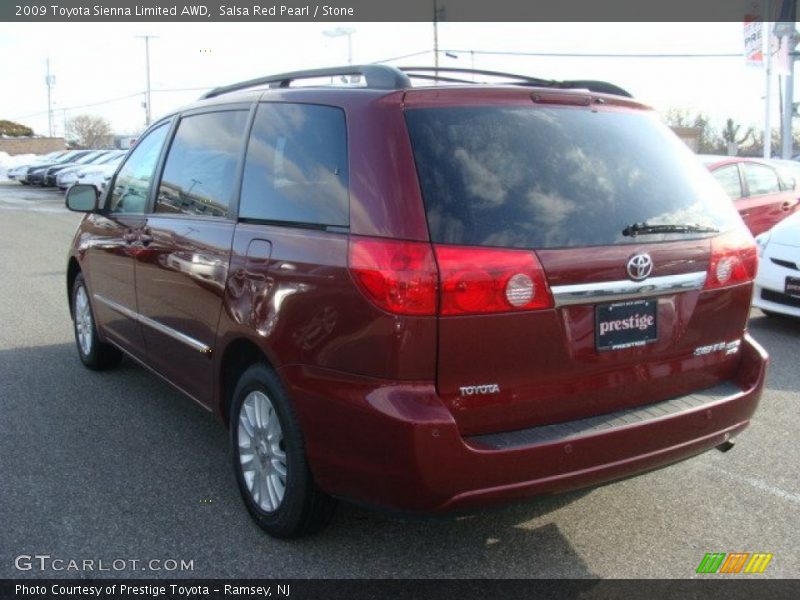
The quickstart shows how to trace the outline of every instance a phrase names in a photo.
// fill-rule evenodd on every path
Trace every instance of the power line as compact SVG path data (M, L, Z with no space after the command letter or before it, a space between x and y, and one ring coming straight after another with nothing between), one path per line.
M136 93L96 102L87 104L63 107L58 107L62 110L73 110L92 107L116 102L135 97L141 95L142 92L136 92ZM13 118L13 120L19 120L47 114L48 111L41 111Z
M432 50L426 50L403 55L401 55L372 62L371 64L380 64L403 59L432 53Z
M469 54L486 55L521 56L556 57L593 58L730 58L734 57L739 58L743 58L745 54L741 53L565 53L543 52L501 51L465 50L461 49L451 49L447 50L440 50L440 52L445 52Z
M130 94L86 104L70 106L58 107L59 110L66 111L70 111L113 103L140 96L143 92L139 91ZM215 86L205 86L203 87L171 88L157 89L153 89L150 91L156 93L165 92L200 91L207 91ZM12 120L23 120L29 118L47 114L49 111L39 111L39 112L28 114L23 116L13 117Z

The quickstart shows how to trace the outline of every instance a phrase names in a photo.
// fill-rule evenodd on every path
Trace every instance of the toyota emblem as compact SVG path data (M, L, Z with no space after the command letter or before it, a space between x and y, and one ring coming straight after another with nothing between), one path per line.
M627 263L627 271L630 278L635 281L640 281L646 279L651 273L653 269L653 262L651 257L646 253L632 256Z

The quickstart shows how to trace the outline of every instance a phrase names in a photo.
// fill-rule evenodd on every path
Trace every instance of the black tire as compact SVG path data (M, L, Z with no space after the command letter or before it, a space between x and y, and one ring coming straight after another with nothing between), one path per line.
M277 538L295 538L314 533L325 527L333 517L337 502L318 488L314 480L307 461L302 433L290 402L278 378L270 368L263 364L256 364L247 369L239 379L233 394L230 411L230 438L234 470L240 493L248 511L258 525L269 534ZM254 497L245 479L240 450L240 418L246 399L260 396L259 393L267 398L279 421L282 441L279 446L285 454L285 484L282 498L273 510L265 510ZM243 428L242 443L249 443L251 437ZM252 452L252 466L259 460ZM264 464L272 461L263 456ZM253 480L260 477L254 470Z
M94 315L88 291L83 275L78 273L73 284L71 295L71 305L76 345L80 359L85 366L93 370L107 370L118 366L123 357L123 353L115 347L100 341L98 337ZM88 321L81 321L78 311L81 309L82 301L79 297L80 293L85 295L85 300L88 305ZM87 343L83 344L80 337L85 331Z

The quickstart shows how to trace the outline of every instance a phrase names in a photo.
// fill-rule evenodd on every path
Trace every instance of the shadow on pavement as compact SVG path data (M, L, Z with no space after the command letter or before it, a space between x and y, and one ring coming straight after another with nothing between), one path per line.
M98 374L82 367L71 343L41 347L0 351L0 402L4 415L0 422L0 479L4 484L0 502L0 522L4 523L0 544L0 577L21 576L13 567L13 558L20 554L46 553L66 559L181 559L194 561L189 572L142 572L128 569L103 576L174 577L593 577L591 571L558 527L548 520L548 514L582 497L585 492L538 499L465 515L404 520L343 503L330 528L314 537L287 543L267 537L252 523L239 498L229 460L226 431L213 416L128 359L116 370ZM29 571L24 577L84 577L92 573Z

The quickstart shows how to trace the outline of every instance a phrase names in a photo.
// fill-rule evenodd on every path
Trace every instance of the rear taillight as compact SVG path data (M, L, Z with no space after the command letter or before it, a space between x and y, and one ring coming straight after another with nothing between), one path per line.
M438 278L432 248L430 243L387 240L372 238L360 238L353 237L350 241L349 255L350 269L356 282L367 297L380 307L392 313L411 315L433 315L436 311Z
M432 246L428 243L389 240L377 238L350 237L349 267L355 281L364 294L379 307L392 313L410 315L434 315L438 312L442 315L482 314L533 310L553 307L553 301L542 266L533 251L451 246Z
M531 310L553 307L553 302L542 267L533 251L449 246L435 246L435 252L440 274L441 297L440 314L445 315L476 314Z
M757 247L749 232L739 230L713 238L711 242L711 259L704 289L715 289L752 281L755 277L757 268Z

